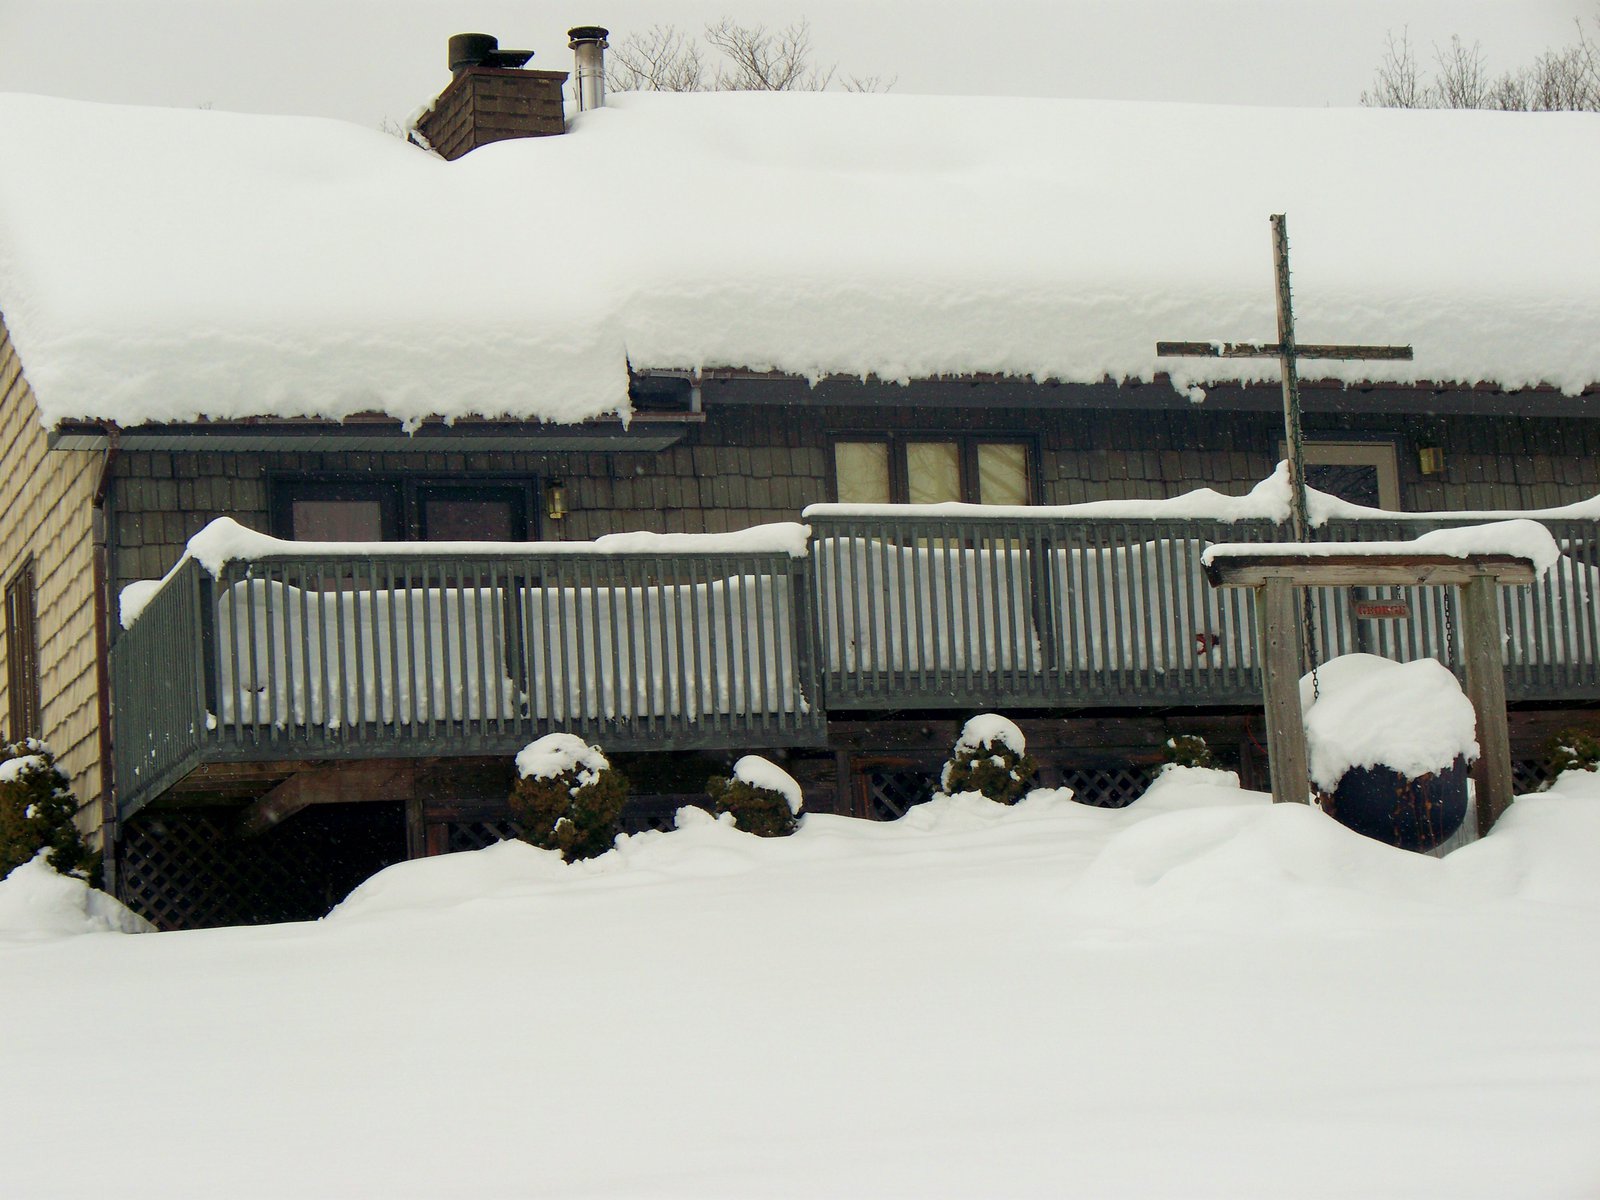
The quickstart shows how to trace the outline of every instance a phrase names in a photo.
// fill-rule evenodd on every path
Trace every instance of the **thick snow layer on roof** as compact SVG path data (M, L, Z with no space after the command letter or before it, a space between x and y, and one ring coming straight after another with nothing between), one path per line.
M1300 340L1415 344L1414 363L1307 363L1307 374L1338 378L1548 384L1573 392L1600 379L1600 225L1590 218L1600 186L1600 115L1288 110L1025 99L837 94L630 95L574 121L567 136L493 144L450 164L384 134L325 120L100 106L17 95L0 98L0 302L48 422L83 416L138 421L252 415L507 415L565 422L625 409L627 368L723 366L901 378L984 371L1082 382L1172 374L1178 385L1275 376L1273 360L1156 359L1156 340L1274 340L1269 213L1288 213Z

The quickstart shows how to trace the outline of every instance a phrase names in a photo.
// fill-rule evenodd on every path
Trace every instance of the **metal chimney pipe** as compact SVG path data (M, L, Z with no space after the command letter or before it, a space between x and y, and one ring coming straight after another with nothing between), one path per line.
M608 29L596 26L581 26L569 29L569 48L574 51L576 67L575 90L579 113L605 106L604 50L608 48Z

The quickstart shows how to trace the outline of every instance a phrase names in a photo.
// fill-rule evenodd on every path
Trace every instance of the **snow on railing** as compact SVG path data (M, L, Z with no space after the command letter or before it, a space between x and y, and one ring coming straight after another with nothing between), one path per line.
M179 771L184 755L212 751L234 757L403 755L405 742L450 754L507 754L545 730L564 729L623 749L662 745L807 744L823 737L802 526L786 525L722 535L624 535L597 543L305 544L265 538L228 523L209 526L159 585L124 597L124 631L113 650L117 752L126 806Z
M206 527L163 581L126 588L113 669L121 779L153 780L199 739L240 754L373 753L397 741L448 742L452 753L490 753L555 727L618 746L791 744L820 738L825 709L1255 704L1254 612L1246 593L1210 589L1200 564L1210 544L1279 541L1288 504L1281 472L1242 498L1204 492L1174 499L1044 507L812 505L806 521L714 535L622 534L585 543L299 543L265 537L223 519ZM1515 698L1600 698L1600 501L1538 512L1544 549L1561 551L1535 586L1500 589L1508 693ZM1362 650L1401 660L1432 656L1456 666L1453 602L1443 589L1320 589L1309 592L1318 659ZM1321 542L1408 541L1419 530L1463 525L1473 517L1450 513L1390 514L1313 494ZM1424 534L1441 545L1478 546L1486 534Z

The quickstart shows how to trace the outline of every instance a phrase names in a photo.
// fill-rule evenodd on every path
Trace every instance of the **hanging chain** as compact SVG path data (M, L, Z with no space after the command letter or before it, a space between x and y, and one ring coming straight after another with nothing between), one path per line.
M1454 641L1453 609L1458 590L1453 588L1444 591L1442 607L1444 619L1445 649L1445 665L1453 671L1456 665L1456 655Z
M1301 600L1303 607L1303 648L1306 662L1308 663L1313 687L1313 702L1320 700L1320 683L1318 677L1319 660L1316 642L1316 627L1312 589L1307 588L1300 591Z

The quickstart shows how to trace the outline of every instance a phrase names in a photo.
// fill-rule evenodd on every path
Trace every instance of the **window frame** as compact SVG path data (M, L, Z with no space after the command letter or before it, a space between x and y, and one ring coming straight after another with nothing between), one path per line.
M1403 511L1399 480L1397 444L1391 440L1360 440L1308 438L1303 441L1303 460L1306 466L1344 466L1373 468L1377 476L1380 508L1387 511ZM1280 455L1287 455L1287 447L1280 442Z
M1030 433L1012 433L1004 431L958 432L936 429L911 433L878 429L834 432L828 438L828 489L833 502L838 502L837 445L841 443L880 443L888 445L890 504L908 504L910 486L906 447L912 443L955 443L959 450L962 503L982 503L978 499L980 483L978 446L985 444L1019 445L1023 446L1028 507L1040 504L1038 437Z
M5 584L4 595L5 606L9 736L12 741L43 737L41 675L39 655L37 587L35 561L31 555L24 559Z
M283 473L269 477L269 519L273 536L293 540L292 505L296 499L378 498L383 505L385 541L422 542L425 534L423 504L430 494L450 493L514 498L522 511L513 513L513 527L520 526L523 540L540 540L543 536L543 513L540 504L544 480L516 474L475 474L466 479L451 479L430 475L354 475L347 473L303 474Z

